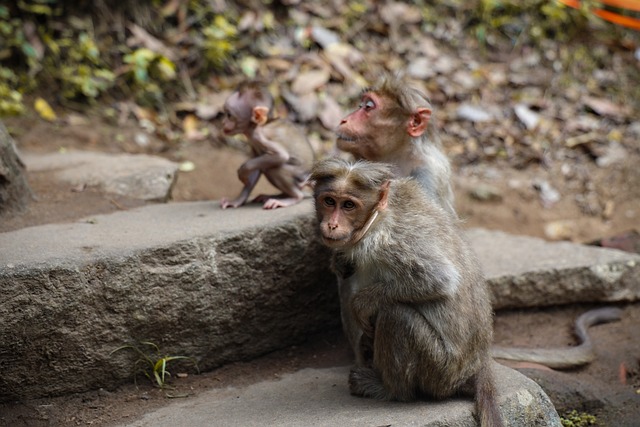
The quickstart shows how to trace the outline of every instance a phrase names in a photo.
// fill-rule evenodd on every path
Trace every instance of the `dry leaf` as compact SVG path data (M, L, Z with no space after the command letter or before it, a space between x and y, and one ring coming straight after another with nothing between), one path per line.
M606 116L619 119L623 119L627 117L630 113L630 109L628 107L619 105L612 102L606 99L591 97L585 97L583 101L585 105L599 115Z
M330 74L328 70L321 70L317 69L299 73L292 83L291 88L294 94L301 96L310 93L323 86L330 80Z
M526 128L530 130L536 128L540 121L540 115L529 109L529 107L523 104L518 104L514 107L514 111L519 120L524 124Z
M322 100L320 110L318 113L318 117L325 128L331 130L335 130L338 126L341 120L344 116L342 109L335 99L331 97L327 96Z
M36 111L40 116L43 119L51 122L56 121L57 117L55 113L48 103L42 98L38 97L34 103L34 107Z

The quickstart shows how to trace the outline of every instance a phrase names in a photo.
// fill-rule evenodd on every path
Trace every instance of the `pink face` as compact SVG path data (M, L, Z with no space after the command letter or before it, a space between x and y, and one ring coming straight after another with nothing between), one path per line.
M381 155L384 151L384 145L388 143L388 135L390 131L397 132L397 126L390 123L383 113L386 104L385 99L373 92L365 92L362 96L357 109L342 119L337 131L337 149L350 153L358 158L374 161L381 159Z

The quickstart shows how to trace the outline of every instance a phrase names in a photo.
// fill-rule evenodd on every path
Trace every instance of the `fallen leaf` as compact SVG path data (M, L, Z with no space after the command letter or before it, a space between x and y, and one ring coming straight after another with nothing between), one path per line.
M529 109L529 107L523 104L518 104L514 106L514 111L519 120L524 124L527 129L531 130L536 128L540 121L540 115Z
M323 86L330 80L330 74L328 70L321 69L317 69L299 73L291 85L291 90L297 95L301 96L310 93Z
M489 113L483 107L467 104L461 104L456 111L457 117L462 119L467 120L474 122L487 122L493 120L493 116Z
M334 98L326 96L322 100L320 109L318 112L318 117L321 122L325 128L331 130L335 130L338 126L341 120L344 116L344 112L340 106Z
M620 119L624 119L629 115L631 111L629 107L616 104L606 99L591 97L585 97L583 100L583 104L592 110L599 115L604 116Z
M571 240L575 236L576 230L576 224L571 220L560 220L556 221L547 222L544 226L544 233L547 238L554 241L559 240Z
M43 119L51 122L56 121L57 117L55 113L48 103L42 98L38 97L34 103L34 107L36 111L40 116Z
M476 186L469 190L469 195L474 199L485 202L496 201L502 201L502 195L499 189L493 186L485 184L481 184Z
M285 100L297 114L300 121L304 122L312 120L318 116L319 100L317 95L314 91L301 96L297 96L290 92L284 90L282 96Z
M184 161L179 164L179 170L182 172L190 172L194 170L195 170L196 167L194 163L190 161Z

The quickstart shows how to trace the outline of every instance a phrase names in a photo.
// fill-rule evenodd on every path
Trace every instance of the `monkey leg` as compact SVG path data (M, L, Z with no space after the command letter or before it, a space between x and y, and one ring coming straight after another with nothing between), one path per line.
M411 401L416 399L419 389L418 367L420 363L417 343L411 327L412 322L424 322L415 310L399 304L381 309L377 316L373 341L373 367L358 366L351 371L349 379L351 394L383 400Z
M282 192L282 194L273 196L263 195L259 196L254 200L264 202L263 208L267 209L274 209L280 207L285 207L293 205L299 202L304 198L304 194L301 189L302 187L299 179L300 171L296 168L289 165L282 165L284 166L271 168L263 171L269 182Z
M415 400L419 391L420 380L419 375L424 356L422 351L424 336L416 332L416 327L425 322L424 318L412 308L403 304L395 304L381 308L377 315L373 343L373 369L380 374L378 380L385 391L384 399L388 400L409 401ZM372 397L381 397L379 392L378 395L368 394ZM373 390L372 384L368 384L368 389Z
M356 366L362 366L366 365L368 360L370 361L371 345L366 344L369 340L363 339L363 332L357 323L353 315L351 308L351 299L359 288L356 274L346 278L337 276L340 302L341 317L343 329L354 354Z

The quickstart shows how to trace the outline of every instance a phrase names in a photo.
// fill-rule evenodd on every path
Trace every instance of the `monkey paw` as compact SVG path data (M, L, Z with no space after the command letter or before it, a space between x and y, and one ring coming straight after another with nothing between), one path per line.
M226 198L222 198L220 202L220 205L222 209L231 208L236 208L243 205L244 204L244 200L239 199L231 200L231 201Z
M374 369L366 367L357 367L352 369L351 369L349 377L349 386L351 394L357 396L362 396L371 397L382 400L388 400L388 394L384 388L382 381Z

